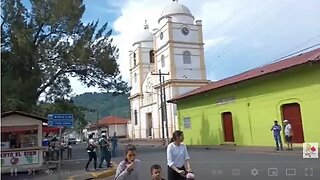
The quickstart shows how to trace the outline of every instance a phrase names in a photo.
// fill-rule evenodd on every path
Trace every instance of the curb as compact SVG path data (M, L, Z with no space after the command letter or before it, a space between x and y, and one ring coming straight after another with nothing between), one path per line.
M276 151L275 148L266 146L267 147L257 146L250 147L246 146L188 146L188 148L193 149L204 149L208 150L225 151L231 151L243 153L243 152L248 153L263 154L267 153L268 154L290 155L291 156L302 156L302 150L304 150L300 147L298 147L294 148L294 151L288 151L284 150L280 151Z
M71 176L66 179L70 180L79 180L96 179L105 178L110 177L114 175L115 175L118 164L116 164L112 162L113 167L110 169L104 170L106 171L98 172L89 172L84 174Z

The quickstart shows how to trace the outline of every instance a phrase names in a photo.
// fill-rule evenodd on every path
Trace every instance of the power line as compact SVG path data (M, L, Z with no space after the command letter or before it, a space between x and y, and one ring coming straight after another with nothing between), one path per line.
M320 43L318 43L316 44L303 49L290 54L285 56L283 56L275 60L272 61L275 62L283 59L297 54L307 50L311 49L320 45Z
M271 64L279 61L284 59L285 58L293 56L302 52L313 48L320 45L320 43L316 43L318 44L315 44L311 46L305 48L295 52L288 55L286 55L271 61L261 65L257 67L253 68L254 69L260 68L269 64Z
M314 40L315 39L319 38L320 36L320 34L317 35L302 43L298 45L293 48L292 48L286 52L284 54L283 52L281 56L283 56L293 51L306 44Z

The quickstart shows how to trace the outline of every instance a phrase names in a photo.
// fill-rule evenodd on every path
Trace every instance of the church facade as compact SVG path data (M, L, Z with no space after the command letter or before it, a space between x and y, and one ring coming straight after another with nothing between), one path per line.
M188 8L176 0L166 6L163 10L158 22L158 26L156 30L151 32L147 23L138 35L133 43L132 49L129 54L130 70L130 78L131 90L130 94L131 122L129 126L129 137L134 139L145 138L158 138L171 137L172 132L178 128L177 108L175 104L163 102L188 92L201 86L208 84L205 66L202 28L202 24L201 20L196 20Z

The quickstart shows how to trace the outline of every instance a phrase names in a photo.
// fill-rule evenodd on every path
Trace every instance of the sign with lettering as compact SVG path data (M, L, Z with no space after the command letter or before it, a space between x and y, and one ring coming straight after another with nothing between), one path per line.
M38 164L39 162L39 151L37 150L27 150L25 151L17 151L1 152L1 167L9 167L15 165L27 165Z
M65 127L72 128L73 126L73 114L49 114L48 117L48 126L51 127Z
M222 105L236 102L236 97L227 97L225 98L221 98L216 101L216 105Z

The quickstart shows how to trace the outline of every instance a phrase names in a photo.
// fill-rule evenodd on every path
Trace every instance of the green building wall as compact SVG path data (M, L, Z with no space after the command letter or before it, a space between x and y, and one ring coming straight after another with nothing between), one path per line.
M280 72L261 77L233 85L224 87L177 101L179 124L180 129L184 132L185 138L185 143L189 145L217 145L224 144L224 135L222 121L222 113L231 111L233 120L234 143L237 145L252 146L274 146L274 141L272 133L270 130L274 120L277 119L280 123L282 119L282 113L281 106L284 104L295 103L299 103L300 107L305 142L316 142L320 143L320 64L306 64ZM184 117L190 117L190 128L184 128ZM222 104L217 104L223 99L227 99L231 99L230 103Z

